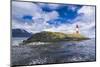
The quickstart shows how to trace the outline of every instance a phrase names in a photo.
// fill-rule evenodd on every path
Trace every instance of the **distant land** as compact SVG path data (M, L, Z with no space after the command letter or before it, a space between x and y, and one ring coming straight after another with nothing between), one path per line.
M12 37L29 37L33 34L31 33L30 33L23 29L18 29L20 28L16 29L12 29Z
M34 34L29 38L28 39L23 41L23 44L34 42L52 42L65 41L77 41L89 39L89 38L84 36L80 34L72 33L74 34L67 34L59 32L52 32L45 31L38 33Z

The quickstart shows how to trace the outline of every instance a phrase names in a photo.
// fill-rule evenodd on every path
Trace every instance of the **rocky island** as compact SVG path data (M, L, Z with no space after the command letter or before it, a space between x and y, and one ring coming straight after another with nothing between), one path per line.
M77 41L86 40L90 38L84 36L80 34L75 33L71 34L67 34L59 32L52 32L45 31L38 33L34 34L26 40L23 41L23 45L24 44L35 42L53 42L66 41Z

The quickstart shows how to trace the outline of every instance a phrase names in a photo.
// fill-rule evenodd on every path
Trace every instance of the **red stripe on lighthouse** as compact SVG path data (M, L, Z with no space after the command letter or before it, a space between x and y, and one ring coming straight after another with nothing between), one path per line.
M76 24L76 28L79 28L78 24L77 26Z

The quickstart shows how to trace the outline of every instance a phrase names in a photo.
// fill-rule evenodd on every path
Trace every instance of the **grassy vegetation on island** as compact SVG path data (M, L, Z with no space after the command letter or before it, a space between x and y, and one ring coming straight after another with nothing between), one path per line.
M78 41L88 39L90 39L80 34L72 33L74 34L67 34L59 32L50 32L44 31L39 33L34 34L29 38L27 40L23 41L24 45L25 43L38 42L52 42L65 41Z

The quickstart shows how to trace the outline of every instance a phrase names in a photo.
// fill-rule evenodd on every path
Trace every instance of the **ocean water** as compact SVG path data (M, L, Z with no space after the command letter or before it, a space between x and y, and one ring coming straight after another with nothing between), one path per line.
M62 63L77 62L90 61L94 61L96 60L95 49L96 51L95 46L96 46L95 43L95 39L86 40L77 42L73 41L75 42L57 42L53 43L45 42L35 42L25 45L18 45L24 40L28 38L12 38L12 45L11 52L12 50L11 55L11 61L12 65L32 65L43 64L47 64Z

